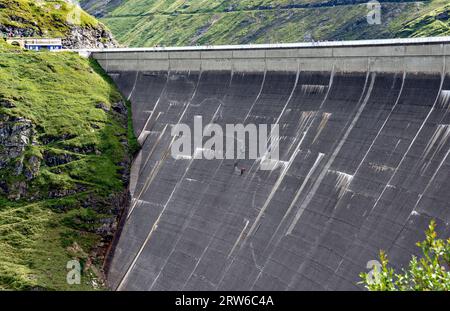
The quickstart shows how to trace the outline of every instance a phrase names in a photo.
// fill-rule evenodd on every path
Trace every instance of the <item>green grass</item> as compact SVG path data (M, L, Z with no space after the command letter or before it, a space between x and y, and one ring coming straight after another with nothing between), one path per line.
M66 281L66 261L75 258L86 264L90 252L102 238L95 231L101 224L102 219L112 217L111 196L119 194L125 189L119 171L119 164L137 145L129 119L95 107L100 101L108 106L122 99L120 93L95 61L81 58L73 53L39 53L12 48L0 40L0 98L5 98L14 103L15 108L0 108L0 114L25 117L34 123L39 144L25 151L28 156L34 155L43 158L44 154L61 155L71 155L72 162L50 167L42 160L39 175L28 183L28 194L16 202L0 194L0 289L86 290L94 289L92 282L96 277L90 268L85 271L80 285L68 285ZM11 176L10 171L0 169L0 179L13 181L17 177ZM73 191L59 198L49 198L49 191ZM128 138L129 149L119 141Z
M72 229L73 225L67 222L67 216L53 211L42 202L26 205L19 204L5 207L0 213L0 284L4 289L26 290L38 288L48 290L92 290L91 277L87 271L82 277L82 283L78 285L68 285L66 281L66 263L76 257L80 261L87 259L85 254L71 252L69 247L76 243L83 249L88 251L99 242L100 238L95 234L86 231L81 228Z
M425 6L422 6L421 10L412 13L409 17L405 16L403 21L399 20L399 23L393 25L394 30L402 37L421 37L450 35L450 3L446 0L435 0Z
M0 3L0 24L6 26L12 26L17 28L33 30L37 32L42 32L42 35L55 37L64 36L72 25L88 27L95 27L99 24L97 20L82 10L78 9L68 2L60 0L37 1L33 0L2 0ZM70 18L79 14L79 19Z
M164 0L136 0L134 1L125 1L116 7L111 7L109 12L101 19L111 30L120 43L131 46L153 46L157 45L168 46L264 43L296 42L314 40L344 40L448 35L450 31L449 20L441 14L449 11L448 0L432 0L416 1L412 0L382 1L381 25L369 25L365 19L368 12L366 1L361 0L355 4L330 6L326 0L234 0L229 1L213 0L174 1ZM304 5L314 5L309 8ZM96 1L89 0L90 4Z

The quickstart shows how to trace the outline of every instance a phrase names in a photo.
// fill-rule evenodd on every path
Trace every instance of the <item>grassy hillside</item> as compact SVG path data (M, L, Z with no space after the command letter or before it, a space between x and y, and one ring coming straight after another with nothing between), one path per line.
M124 0L81 0L80 2L86 10L88 10L93 15L97 17L100 17L106 14L124 2Z
M87 13L77 5L73 4L70 0L0 0L0 37L12 36L21 37L58 37L62 38L62 45L66 48L82 48L115 47L117 43L112 36L106 26Z
M11 26L17 28L33 30L37 33L41 33L50 36L62 36L68 31L72 21L79 26L94 27L98 26L98 21L87 13L68 2L61 0L47 1L25 0L0 0L0 24L3 26Z
M122 44L133 46L174 45L265 43L330 40L385 38L446 35L450 33L450 23L449 19L450 5L447 0L426 0L422 1L406 0L398 0L382 1L382 25L369 25L366 20L368 9L366 0L200 0L185 1L181 0L124 0L105 7L107 12L101 20L107 25ZM85 4L91 9L95 3L106 2L102 0L86 0L81 2Z
M29 289L36 288L73 290L102 288L100 268L103 254L114 228L114 224L126 197L125 189L130 150L137 144L128 127L127 114L120 110L121 95L94 61L81 58L74 53L39 53L13 49L0 40L0 130L0 140L7 141L0 148L0 289ZM83 268L82 285L68 285L66 281L66 263L72 259L79 260ZM6 156L17 152L17 147L22 143L24 149L13 158ZM14 140L16 132L21 141ZM29 140L22 137L29 134Z

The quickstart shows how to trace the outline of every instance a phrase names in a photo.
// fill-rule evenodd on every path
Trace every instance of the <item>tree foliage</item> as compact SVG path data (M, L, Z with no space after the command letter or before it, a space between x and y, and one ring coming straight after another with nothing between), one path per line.
M359 277L363 280L359 283L364 285L369 291L446 291L450 290L450 238L446 240L438 239L435 229L437 225L433 219L425 233L426 237L424 241L415 244L422 249L423 256L419 259L413 255L406 269L402 269L401 273L395 273L394 269L388 265L389 261L385 252L380 250L380 265L375 267L368 273L361 273Z

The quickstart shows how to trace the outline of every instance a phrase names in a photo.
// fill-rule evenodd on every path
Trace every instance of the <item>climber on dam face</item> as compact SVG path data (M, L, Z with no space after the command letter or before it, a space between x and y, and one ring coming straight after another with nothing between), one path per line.
M238 163L237 160L234 164L234 167L235 171L239 172L240 174L241 177L245 172L247 170L243 167L238 167Z

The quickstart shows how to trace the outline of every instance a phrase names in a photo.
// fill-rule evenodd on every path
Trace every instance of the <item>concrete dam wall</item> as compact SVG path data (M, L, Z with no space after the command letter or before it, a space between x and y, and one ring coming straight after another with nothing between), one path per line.
M132 49L93 51L93 55L132 103L134 128L143 148L134 162L130 188L132 200L113 258L108 277L112 288L120 290L362 290L358 274L367 270L368 261L378 259L379 249L385 250L393 266L399 269L407 264L412 254L420 255L415 243L424 239L424 231L432 218L436 220L438 232L442 237L450 236L450 44L448 38L432 41L387 41L356 43L333 43L271 46ZM211 160L171 156L171 126L179 123L192 124L195 116L203 116L203 124L279 124L279 159L275 170L260 170L261 159L238 159L238 166L246 168L243 173L236 169L236 159Z

